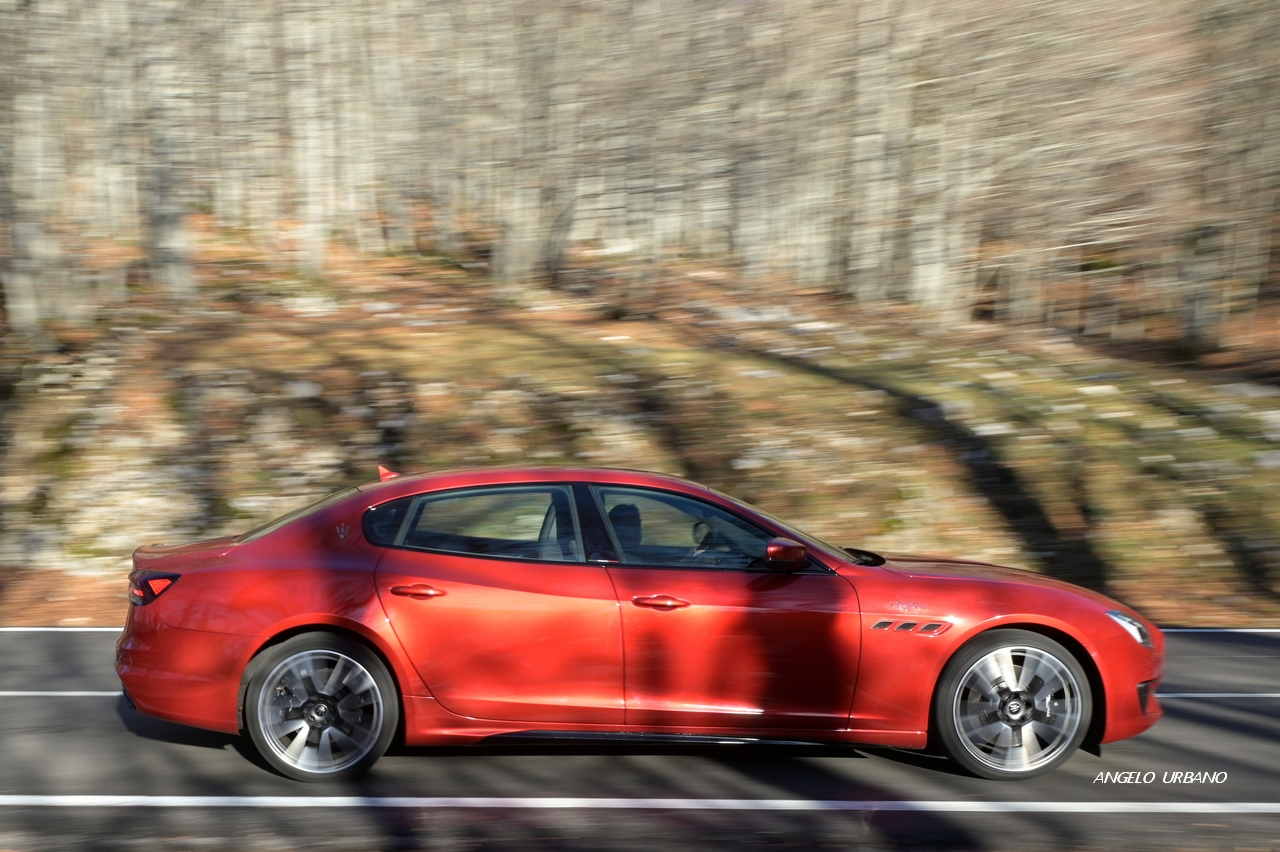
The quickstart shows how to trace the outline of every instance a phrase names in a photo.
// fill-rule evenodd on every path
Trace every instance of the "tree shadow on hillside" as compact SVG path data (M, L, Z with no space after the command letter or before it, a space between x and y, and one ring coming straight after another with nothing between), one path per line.
M751 501L757 496L743 490L746 484L730 463L741 452L723 434L721 416L731 403L727 398L714 393L707 399L687 400L676 399L665 385L666 377L645 369L638 359L620 356L615 347L590 346L572 342L529 326L510 316L492 316L485 320L493 326L540 341L556 351L571 353L585 363L593 363L629 378L625 386L635 414L651 429L658 445L678 463L681 475L696 481L710 483ZM703 436L715 435L718 439L715 443L699 439Z
M844 385L883 392L895 402L899 414L915 421L966 470L971 487L1002 515L1008 528L1018 537L1024 550L1039 560L1050 576L1100 591L1105 590L1111 571L1110 566L1093 548L1087 539L1064 536L1056 527L1043 506L1027 487L1015 469L1004 461L996 443L947 418L942 406L932 400L855 369L832 367L801 358L737 344L737 350L758 358ZM1088 516L1094 509L1079 495L1081 513Z
M1009 529L1018 537L1024 550L1040 561L1050 576L1104 592L1112 569L1085 538L1063 536L1013 467L1002 459L998 444L947 418L940 404L875 377L852 369L828 367L805 359L751 347L731 338L719 337L716 345L842 384L882 392L895 401L899 413L916 421L967 471L971 487L1002 515ZM698 430L685 421L689 406L677 407L663 394L659 377L639 376L635 391L641 411L649 417L662 446L680 461L684 475L696 480L709 481L722 489L733 490L734 473L727 463L733 454L701 452L696 446ZM636 374L637 365L604 355L594 348L579 346L529 327L508 317L494 324L616 368ZM1076 495L1082 517L1096 514L1085 494ZM706 350L709 344L704 340L690 341L691 348ZM750 501L758 497L748 493L739 495ZM721 425L706 434L723 433Z

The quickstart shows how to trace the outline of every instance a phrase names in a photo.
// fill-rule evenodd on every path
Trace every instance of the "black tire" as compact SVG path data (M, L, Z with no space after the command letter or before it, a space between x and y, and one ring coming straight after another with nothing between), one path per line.
M319 632L298 635L264 651L250 664L244 703L245 725L254 744L268 764L287 777L302 781L331 781L352 779L366 772L386 751L399 724L399 700L394 682L380 658L362 644L339 635Z
M947 664L936 690L933 713L935 739L949 759L974 775L997 780L1026 779L1050 772L1071 758L1086 736L1092 713L1092 697L1088 678L1075 656L1059 643L1044 636L1024 630L1008 629L985 632L964 646Z

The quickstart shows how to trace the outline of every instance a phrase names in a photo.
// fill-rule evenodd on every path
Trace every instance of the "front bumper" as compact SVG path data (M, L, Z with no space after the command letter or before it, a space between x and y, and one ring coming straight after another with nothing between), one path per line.
M1163 673L1163 643L1157 639L1155 648L1148 648L1137 643L1130 637L1125 635L1090 646L1089 650L1099 671L1105 696L1105 727L1099 743L1108 743L1134 736L1148 729L1162 717L1163 712L1157 697L1157 688Z

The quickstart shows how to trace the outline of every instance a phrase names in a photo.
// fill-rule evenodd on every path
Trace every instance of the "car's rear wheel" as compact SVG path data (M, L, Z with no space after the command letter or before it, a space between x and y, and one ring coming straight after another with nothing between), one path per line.
M949 662L938 685L934 708L934 732L948 758L975 775L995 779L1023 779L1049 772L1068 760L1080 745L1088 729L1093 705L1089 682L1078 660L1059 643L1039 634L1021 630L997 630L981 635L967 645Z
M344 780L365 773L387 749L398 725L399 707L394 684L383 662L365 646L336 634L312 633L295 636L263 652L253 664L245 696L245 724L258 751L269 764L284 775L301 781Z

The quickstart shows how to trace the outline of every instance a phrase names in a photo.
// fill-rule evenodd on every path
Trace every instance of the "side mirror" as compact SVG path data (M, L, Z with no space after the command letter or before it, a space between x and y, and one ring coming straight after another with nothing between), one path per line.
M779 537L771 539L767 544L765 558L768 569L776 571L795 571L803 569L808 563L807 549L803 544L788 538Z

